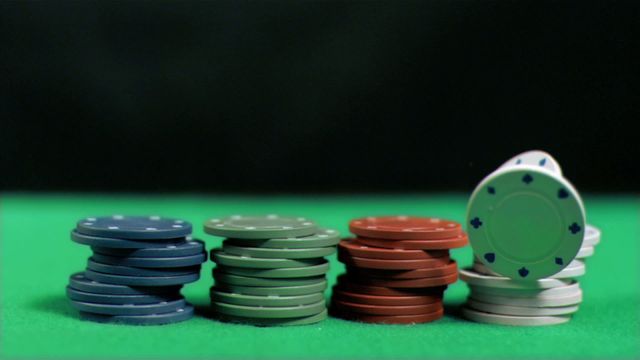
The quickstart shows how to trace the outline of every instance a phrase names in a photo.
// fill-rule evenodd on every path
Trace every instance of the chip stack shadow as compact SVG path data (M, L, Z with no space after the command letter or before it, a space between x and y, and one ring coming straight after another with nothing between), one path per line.
M194 313L193 306L186 302L180 292L183 285L199 280L201 264L206 261L206 251L203 242L190 237L192 226L187 221L153 216L127 216L115 215L106 217L92 217L81 219L71 234L71 238L74 242L91 246L93 254L87 261L87 270L71 275L66 291L73 307L80 311L81 318L99 322L109 322L136 325L156 325L174 323L190 319Z
M217 266L212 270L215 283L210 290L211 304L217 318L223 321L262 326L306 325L316 323L325 319L327 315L324 291L327 287L326 274L329 269L329 264L325 257L334 253L340 238L338 231L327 229L319 229L314 222L302 217L284 217L276 215L256 216L236 215L224 218L207 220L204 225L205 233L225 238L222 247L211 251L211 259Z
M435 218L400 216L370 217L352 220L349 229L358 237L342 240L338 246L338 259L346 265L346 274L341 275L333 290L331 309L332 314L345 319L371 323L402 324L426 323L440 319L444 315L443 296L447 286L457 281L457 263L449 257L449 249L461 247L467 245L467 238L459 223Z

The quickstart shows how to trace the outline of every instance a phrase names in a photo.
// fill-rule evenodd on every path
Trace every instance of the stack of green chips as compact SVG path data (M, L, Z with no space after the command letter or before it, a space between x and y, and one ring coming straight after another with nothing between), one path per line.
M283 217L275 215L257 216L244 216L236 215L225 218L213 218L204 223L205 233L226 238L222 247L211 250L211 259L217 265L213 272L215 283L210 292L213 308L219 320L264 326L298 325L311 324L324 320L327 316L327 312L324 293L327 287L326 274L329 269L329 264L325 257L334 253L340 238L338 231L326 229L319 229L313 221L299 217Z

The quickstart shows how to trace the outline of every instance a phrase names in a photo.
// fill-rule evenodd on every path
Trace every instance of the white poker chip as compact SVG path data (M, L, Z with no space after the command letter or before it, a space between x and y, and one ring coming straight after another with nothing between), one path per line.
M536 307L514 306L507 305L491 304L471 299L469 299L465 305L475 310L483 312L503 315L522 316L548 316L567 315L572 314L578 311L580 305L575 305L559 307Z
M562 171L560 166L556 159L546 152L539 150L532 150L517 155L510 159L499 167L501 168L525 165L538 166L551 171L558 174L558 175L562 175Z
M569 279L576 278L582 276L586 273L586 267L583 261L577 260L573 260L568 266L558 273L554 275L549 277L553 279ZM486 275L497 276L501 276L487 267L479 261L475 261L473 265L473 270L479 273Z
M568 296L554 297L535 297L531 298L523 297L513 297L489 295L481 293L471 293L470 298L479 301L486 303L500 305L535 307L559 307L576 305L581 303L583 298L581 289L577 292Z
M601 237L601 231L596 227L592 225L587 224L586 226L584 239L583 242L582 247L593 247L598 244L600 243Z
M472 294L482 294L490 296L523 297L524 298L550 298L568 296L572 295L580 291L579 283L574 280L568 285L544 289L525 289L503 288L480 286L469 285Z
M593 246L587 246L580 248L580 249L577 255L576 254L576 259L585 259L594 255L595 249Z
M517 281L510 278L485 275L480 274L468 268L459 270L460 278L461 279L470 285L479 286L499 288L522 289L544 289L567 286L571 284L572 280L545 278L527 282Z
M499 169L488 176L477 186L470 198L467 215L467 232L473 249L483 263L493 271L504 276L522 281L533 281L551 276L561 271L575 258L583 242L585 227L585 211L579 194L569 182L560 176L539 166L521 165Z
M567 322L572 318L568 315L550 316L519 316L494 314L471 309L465 306L462 309L463 316L472 321L490 324L516 326L541 326L562 324Z

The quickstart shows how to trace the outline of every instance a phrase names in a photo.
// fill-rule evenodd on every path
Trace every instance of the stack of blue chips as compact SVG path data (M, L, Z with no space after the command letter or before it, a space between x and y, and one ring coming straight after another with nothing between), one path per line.
M186 221L155 216L127 216L115 215L106 217L92 217L81 219L75 229L71 231L71 239L78 243L91 246L93 254L88 260L85 271L74 274L70 277L67 293L73 307L80 311L80 316L84 319L100 322L110 322L141 325L165 324L183 321L192 318L194 311L193 306L186 302L180 292L183 285L197 281L200 276L201 264L207 260L204 242L190 238L192 226Z

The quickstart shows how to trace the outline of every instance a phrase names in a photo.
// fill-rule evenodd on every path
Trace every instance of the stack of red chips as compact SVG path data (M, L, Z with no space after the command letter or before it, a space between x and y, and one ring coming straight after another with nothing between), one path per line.
M338 283L334 286L331 310L333 315L346 319L372 323L405 324L430 322L441 318L444 313L442 298L445 288L457 280L458 271L456 262L449 257L449 249L466 246L469 240L458 222L426 217L389 216L387 217L370 217L352 220L349 228L358 237L342 240L338 246L338 259L347 266L347 272L338 278Z

